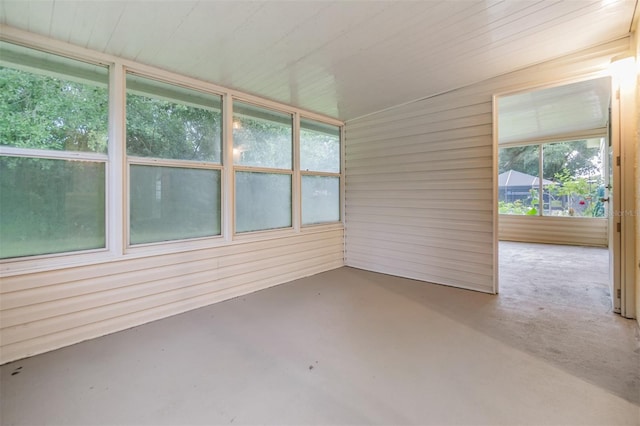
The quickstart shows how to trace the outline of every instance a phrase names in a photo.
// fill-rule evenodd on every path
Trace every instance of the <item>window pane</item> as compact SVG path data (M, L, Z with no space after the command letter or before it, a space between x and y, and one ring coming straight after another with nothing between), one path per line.
M315 176L302 176L302 224L312 224L328 222L340 221L340 181L338 177Z
M135 244L220 235L220 170L213 170L132 165L130 169L130 244Z
M0 157L0 257L6 258L102 248L105 247L105 163L59 160L10 157Z
M127 155L136 156L201 161L220 163L221 155L221 97L132 75L127 75Z
M292 226L291 215L291 174L274 174L250 172L236 172L235 178L236 188L236 232L244 232L288 227Z
M339 127L326 124L306 119L301 119L300 140L300 170L313 171L331 172L340 173L340 131Z
M240 102L234 102L233 135L233 152L234 164L267 168L292 169L292 115L261 108Z
M544 214L549 215L584 217L604 217L605 213L604 205L599 199L604 196L604 180L602 174L602 157L605 147L605 140L600 138L586 140L547 144L543 146L543 166L545 183L549 182L544 188L545 205Z
M105 153L107 149L108 89L108 72L106 68L68 59L2 42L0 46L0 144L15 147L64 151L77 151Z
M532 215L539 214L538 206L539 180L539 145L529 145L499 149L499 174L498 178L499 192L499 214Z

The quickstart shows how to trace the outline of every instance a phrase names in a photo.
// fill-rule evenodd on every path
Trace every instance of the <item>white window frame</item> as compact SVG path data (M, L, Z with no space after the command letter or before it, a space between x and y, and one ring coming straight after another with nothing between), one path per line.
M210 240L219 240L224 239L224 218L225 214L223 201L225 189L224 180L224 163L225 141L224 133L225 115L225 96L221 93L190 84L186 84L145 72L134 67L125 66L123 72L124 83L123 128L123 153L126 159L126 166L124 174L126 184L124 192L126 194L125 201L125 214L123 218L125 253L143 253L148 250L152 251L156 248L170 247L179 248L189 248L190 242L206 242ZM195 91L220 98L222 119L221 124L223 128L221 134L221 151L220 162L197 161L136 156L127 154L126 141L126 78L129 74L142 78ZM131 167L136 165L175 168L218 170L220 174L220 234L217 235L133 244L131 242L130 216L131 212L130 203L130 174Z
M298 115L298 130L297 134L298 138L297 144L298 148L297 163L297 168L300 174L300 184L299 188L300 200L299 214L300 218L300 226L304 228L309 228L320 227L330 225L341 224L343 220L343 215L344 207L343 202L344 184L343 186L344 178L343 173L344 167L343 163L344 153L344 147L343 142L344 140L343 127L338 125L339 137L339 172L327 172L307 170L301 170L300 165L300 148L301 120L305 119L321 123L328 124L310 117ZM338 177L339 181L339 201L338 199L339 213L338 220L326 222L306 224L302 224L302 176Z
M298 113L271 107L242 97L231 96L231 124L229 128L230 137L229 139L230 145L228 149L231 153L231 163L233 171L233 182L232 189L234 202L233 202L231 211L233 225L232 230L232 238L235 240L244 240L276 233L290 233L299 229L299 221L296 206L299 202L298 200L299 186L296 182L296 170L299 170L295 163L299 161L297 137L299 133L297 129ZM235 101L251 105L255 107L273 111L279 113L291 115L292 136L291 143L291 148L292 156L290 169L241 165L236 165L233 160L233 104ZM291 226L285 227L239 232L236 229L236 187L235 180L237 172L247 172L269 174L279 174L291 176Z
M104 227L105 247L90 249L82 249L63 252L49 253L12 258L0 259L0 272L5 272L6 265L10 266L40 263L51 258L67 258L72 256L93 258L95 254L103 254L112 251L113 241L109 236L113 227L109 216L111 187L110 183L111 155L110 112L107 117L107 128L109 132L108 140L107 153L101 153L81 151L52 150L29 148L23 148L0 145L0 156L22 158L28 158L91 162L104 164L105 176L104 186L105 196L105 220ZM111 99L111 74L113 66L107 61L102 61L98 58L91 58L80 55L71 55L58 52L54 50L31 45L21 41L0 37L1 41L18 46L48 54L87 64L105 68L108 80L107 87L107 101ZM42 69L43 75L54 74L65 80L65 74L62 72ZM74 78L69 78L69 81L74 81Z
M106 162L105 200L105 216L106 248L102 249L57 253L16 258L0 259L0 275L4 277L88 265L95 265L136 258L210 248L253 241L260 241L314 232L321 232L344 228L344 122L337 119L206 82L175 73L13 28L1 25L0 40L33 49L109 68L108 145L108 154L99 154L76 152L66 152L70 159ZM206 164L207 168L221 169L221 236L174 241L169 241L128 246L129 167L139 158L128 158L125 151L126 95L126 72L133 72L137 75L215 95L222 96L222 109L223 115L221 164ZM293 115L293 160L292 175L292 227L234 234L234 223L235 170L233 166L232 111L233 99L243 102ZM301 173L299 167L299 123L301 115L309 119L339 127L341 136L340 210L340 222L301 226ZM59 157L58 153L37 150L33 155L37 157ZM0 147L0 154L9 152L21 154L28 154L12 147ZM145 157L141 162L155 161ZM179 166L172 161L166 165Z

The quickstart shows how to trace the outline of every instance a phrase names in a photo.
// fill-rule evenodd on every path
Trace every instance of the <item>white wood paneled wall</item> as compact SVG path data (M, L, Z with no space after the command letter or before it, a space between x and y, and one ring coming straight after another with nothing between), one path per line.
M579 218L544 216L532 216L500 215L499 220L499 240L511 241L575 245L603 247L608 247L608 221L604 218Z
M244 242L207 249L62 269L53 271L3 277L0 296L0 320L1 330L0 363L4 363L124 329L321 272L343 266L343 229L334 229L318 232L307 232L293 236L254 242Z
M393 108L346 122L346 208L346 265L446 285L492 293L497 275L494 266L497 239L494 224L494 180L492 99L494 95L581 78L604 75L611 57L629 50L629 37L443 94Z

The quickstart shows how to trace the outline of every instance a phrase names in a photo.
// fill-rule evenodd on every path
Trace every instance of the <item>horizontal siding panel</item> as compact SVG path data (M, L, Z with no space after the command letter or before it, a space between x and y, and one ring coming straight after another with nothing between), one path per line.
M479 225L482 225L486 232L490 232L492 224L491 220L483 223L469 219L465 221L461 220L441 219L425 221L424 217L411 217L403 216L395 217L370 215L359 217L355 223L366 224L366 223L377 224L383 224L409 226L420 228L427 228L444 229L465 231L474 232L479 231Z
M196 259L181 263L177 266L171 263L166 264L157 260L149 264L143 269L135 270L131 272L121 272L117 269L109 275L75 281L59 282L47 286L46 291L41 287L12 292L3 294L0 304L0 311L56 300L94 293L126 287L134 283L152 282L157 279L179 277L187 273L214 271L224 267L249 262L258 255L262 258L279 257L290 253L290 249L286 246L278 246L268 250L261 251L257 254L254 250L246 251L246 246L236 254L221 254L218 258ZM315 249L327 246L338 247L341 243L342 237L338 236L331 239L322 239L302 242L297 245L300 251Z
M457 109L449 110L427 116L417 116L409 120L404 120L388 123L384 126L377 125L370 128L363 128L357 132L351 131L356 134L358 139L365 139L376 135L380 132L393 132L402 135L406 132L412 134L416 131L420 132L424 131L426 124L430 133L451 129L476 126L491 123L492 119L492 110L490 101L473 107L464 107Z
M260 241L236 243L214 248L130 259L104 264L58 270L48 273L35 273L3 278L3 290L12 289L2 295L0 318L2 342L0 349L2 363L78 342L219 301L344 265L344 232L341 228ZM37 280L39 284L20 290L20 284ZM126 265L121 270L119 263Z
M402 260L410 262L427 264L459 271L490 276L492 272L492 268L486 264L492 262L493 256L480 254L469 255L465 253L468 262L462 263L458 262L456 259L459 252L435 247L424 246L419 244L412 244L396 242L385 242L383 245L381 240L369 240L361 246L354 244L353 249L362 254L367 254L393 259Z
M432 209L421 209L417 211L414 209L408 210L401 207L376 207L374 210L369 207L351 206L349 210L351 214L358 217L358 220L374 222L385 222L394 223L395 220L413 219L421 221L430 220L449 220L481 222L492 223L493 215L491 211L458 210Z
M391 146L398 144L405 138L409 141L413 140L412 138L420 137L424 140L434 142L440 141L444 139L449 140L466 139L464 138L483 136L492 136L492 124L484 124L478 125L458 127L446 127L438 131L431 129L421 129L415 128L410 131L404 131L400 132L396 135L384 132L378 132L376 135L369 138L360 138L357 134L351 136L353 143L363 143L394 140L396 141ZM345 137L349 138L349 134Z
M371 168L365 165L360 166L358 163L348 163L344 170L356 174L372 174L374 175L382 173L396 173L400 171L405 172L418 172L424 170L425 166L424 163L401 165L391 164L376 167L372 173ZM483 168L487 168L487 161L491 159L490 157L468 159L443 161L429 161L429 170L465 170Z
M465 189L427 189L414 189L410 190L398 189L394 190L387 195L387 199L396 200L401 206L404 200L424 199L428 197L432 198L434 202L438 202L442 200L456 200L460 199L469 200L489 200L493 199L487 195L487 191L481 191ZM355 197L361 200L376 199L380 199L380 190L374 189L350 189L350 196Z
M474 159L480 157L491 157L493 151L491 146L478 147L459 149L447 149L446 151L434 152L413 153L412 155L400 155L396 153L394 149L390 150L385 157L371 158L360 158L356 164L357 168L366 167L379 167L388 166L397 163L407 166L417 163L438 162L452 160ZM347 164L347 168L354 168L353 164L354 158L351 158L352 163Z
M499 239L507 241L512 241L591 246L608 247L608 219L593 218L549 217L541 217L501 215L499 219Z
M436 222L428 222L419 227L403 224L373 223L361 222L354 219L350 225L350 229L363 231L368 230L375 232L382 230L393 233L419 236L424 238L443 239L448 239L462 241L469 241L486 243L492 240L491 230L484 225L485 231L462 231L456 232L456 229L447 229L442 227ZM349 233L347 239L353 234ZM478 226L482 230L482 224ZM348 248L347 252L352 252Z
M347 205L347 211L346 215L350 215L349 206L369 207L372 212L378 207L400 207L406 209L416 209L455 210L459 209L479 211L493 211L492 203L485 200L467 200L463 199L451 200L421 199L404 200L401 204L392 199L382 199L383 193L377 199L365 199L351 200ZM355 218L351 215L350 220Z
M351 256L349 266L362 269L419 280L431 283L446 285L467 289L490 293L492 292L492 278L488 276L484 276L476 274L460 273L459 271L445 268L440 268L435 265L430 265L423 263L417 263L394 259L358 254Z
M491 143L489 135L484 135L460 139L440 140L436 142L431 141L426 147L424 135L418 135L413 137L403 139L402 144L396 144L392 146L394 155L412 155L418 153L438 152L444 150L466 149L470 148L485 147ZM354 144L349 147L349 157L350 161L368 158L376 158L382 153L388 154L390 149L389 141L385 140L377 142Z
M492 179L454 180L435 180L421 180L405 182L384 180L384 181L371 183L367 186L362 185L354 186L357 189L350 189L351 193L355 191L366 191L375 192L400 188L405 191L435 190L446 187L456 191L464 190L491 189L493 184Z
M489 168L483 168L479 169L447 170L430 170L410 172L401 171L392 171L383 173L379 173L374 170L366 175L350 175L349 182L349 189L363 187L367 187L366 183L371 182L375 183L382 182L419 182L428 181L435 182L459 180L474 181L482 179L493 179L493 170Z
M286 273L268 277L261 277L257 281L248 283L209 295L178 301L147 310L131 312L102 321L91 323L81 324L58 333L50 334L12 344L4 345L0 348L0 355L3 362L7 362L69 345L69 342L79 342L136 326L229 299L300 278L343 266L342 258L324 263L318 263L314 266L298 265L299 267Z
M463 252L467 253L471 256L475 256L475 254L491 254L490 249L483 240L478 242L463 240L455 240L451 239L447 240L432 238L426 238L425 236L412 234L404 234L382 230L372 233L364 229L349 229L350 236L353 240L362 241L372 244L384 244L385 241L392 242L403 242L407 244L413 244L445 250L451 250L457 252Z
M159 265L179 265L189 261L204 260L241 252L259 252L311 240L327 238L329 232L336 232L340 235L342 230L324 232L319 234L313 233L290 236L254 242L240 242L204 249L152 256L127 258L99 264L74 267L38 273L32 273L3 277L2 294L6 293L56 284L87 279L93 279L97 276L111 276L116 269L118 273L125 273L154 268Z
M292 262L296 262L341 251L339 244L332 247L319 247L311 249L302 249L292 254L273 256L266 256L259 260L253 259L251 269L247 268L246 262L218 268L213 266L207 269L200 269L184 267L182 273L173 276L165 267L158 273L151 274L143 279L131 280L126 286L98 292L88 292L74 297L67 287L67 297L43 302L19 306L8 309L3 309L0 313L0 322L2 329L30 321L36 321L59 315L82 310L91 309L106 305L170 291L204 283L214 285L218 289L223 289L226 284L226 280L243 274L248 271L257 272L275 265L285 268Z
M39 320L24 322L16 326L10 326L2 329L3 344L11 344L45 335L63 331L81 324L102 321L130 312L145 310L182 300L189 300L199 297L203 297L247 283L259 281L263 277L277 276L291 269L296 270L302 267L336 260L342 257L342 253L330 253L308 258L291 254L292 262L256 262L258 269L254 270L236 270L236 274L228 277L228 282L222 281L220 285L212 285L212 277L201 274L194 274L181 279L187 283L187 287L180 287L157 293L149 292L133 299L116 300L114 303L91 307ZM172 284L177 284L175 280L164 280L156 283L164 288Z

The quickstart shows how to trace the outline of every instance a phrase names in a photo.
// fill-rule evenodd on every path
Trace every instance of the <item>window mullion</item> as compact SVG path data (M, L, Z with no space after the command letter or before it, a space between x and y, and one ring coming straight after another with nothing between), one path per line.
M225 241L230 241L233 239L235 214L235 192L233 156L233 100L231 94L226 94L223 99L223 138L222 155L223 173L221 181L222 199L221 213L222 217L222 234Z
M128 189L125 174L127 173L125 149L125 77L123 64L115 63L110 66L109 79L108 142L108 150L109 160L106 184L107 204L106 208L108 213L107 226L107 247L113 255L123 255L126 245L128 232L127 209Z
M539 177L538 188L539 193L538 196L538 201L539 205L538 216L544 216L543 212L544 208L544 195L543 191L544 169L544 161L543 154L544 148L541 143L538 150L539 158L539 174L538 179Z
M300 113L295 113L293 117L293 167L292 190L292 226L297 233L300 229L302 221L301 213L302 209L301 185L300 162Z

